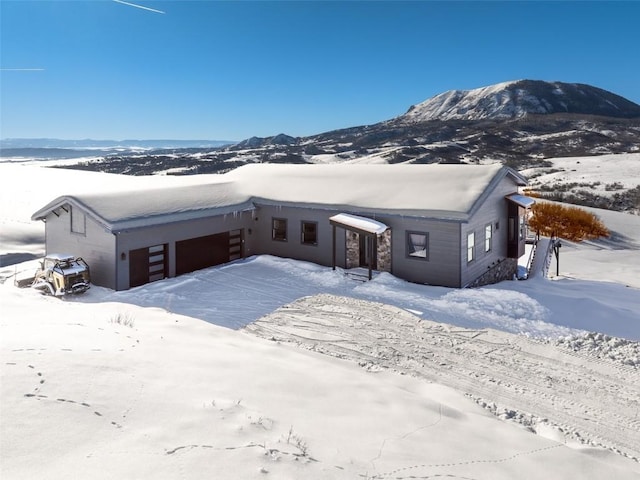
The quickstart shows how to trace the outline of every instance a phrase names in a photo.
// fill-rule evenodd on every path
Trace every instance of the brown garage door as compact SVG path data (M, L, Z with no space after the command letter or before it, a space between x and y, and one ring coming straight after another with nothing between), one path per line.
M129 268L130 286L131 288L145 284L153 281L162 279L167 276L167 258L168 244L162 244L129 251Z
M241 246L242 248L242 233L240 229L234 231L194 238L182 241L176 242L176 275L179 275L201 269L221 264L242 257Z

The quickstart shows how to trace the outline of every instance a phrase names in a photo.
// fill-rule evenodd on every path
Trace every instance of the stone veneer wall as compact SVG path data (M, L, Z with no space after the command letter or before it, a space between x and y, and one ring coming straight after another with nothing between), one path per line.
M346 231L346 269L359 267L360 260L359 259L359 234L352 231Z
M378 247L377 256L377 270L385 272L391 272L391 230L387 229L384 233L378 235L377 240Z
M487 272L486 272L467 286L471 288L497 283L504 280L511 280L517 273L518 263L517 259L509 258L505 258L505 259L490 267Z
M377 236L377 271L391 272L391 230L387 229L384 233ZM351 231L346 231L346 269L360 267L360 251L359 234Z

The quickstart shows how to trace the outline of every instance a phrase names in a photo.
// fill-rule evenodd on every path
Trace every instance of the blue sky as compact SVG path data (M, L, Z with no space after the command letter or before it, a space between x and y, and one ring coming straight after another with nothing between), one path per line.
M210 139L233 140L284 133L296 136L382 121L404 113L411 105L448 90L477 88L509 80L530 79L584 83L600 87L640 104L640 2L523 2L426 2L303 1L268 2L189 0L126 0L147 10L112 0L0 0L0 138L28 137L118 139Z

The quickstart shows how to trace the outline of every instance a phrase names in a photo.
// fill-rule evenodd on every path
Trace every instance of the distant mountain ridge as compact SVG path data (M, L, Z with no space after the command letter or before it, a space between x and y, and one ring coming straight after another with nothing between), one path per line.
M519 80L471 90L451 90L435 96L421 103L411 106L405 114L395 119L396 122L413 123L435 120L474 120L493 119L506 120L519 118L532 114L540 115L561 113L604 116L618 118L633 118L640 117L640 106L622 97L602 89L585 84L526 80Z
M126 147L153 148L200 148L219 147L236 143L238 141L222 140L202 140L148 139L103 140L89 139L67 139L45 138L4 138L0 140L0 148L77 148L81 149L92 148Z
M396 143L404 150L408 147L430 146L432 152L451 148L448 154L432 157L427 161L454 161L455 155L460 156L461 148L472 154L460 157L464 161L478 159L476 152L484 159L495 149L496 159L519 156L518 149L527 155L535 153L527 147L526 133L557 135L564 131L568 137L564 146L549 140L550 152L544 153L545 145L535 141L535 147L541 149L537 156L563 156L637 151L640 147L640 105L611 92L585 84L528 80L516 80L471 90L452 90L437 95L410 107L406 113L395 118L370 125L340 129L306 137L293 137L283 134L270 137L253 137L226 148L230 150L287 147L288 154L297 146L305 145L305 152L316 154L350 150L354 147L362 150ZM512 143L516 129L522 129L518 142L523 148ZM401 157L403 161L411 161L414 150ZM418 154L414 161L423 162L425 157ZM486 139L489 143L488 149L474 147L482 147ZM329 149L321 145L336 144Z
M72 167L76 168L134 175L158 173L184 175L225 172L249 163L325 164L330 163L414 163L502 163L520 171L530 169L527 174L540 175L554 172L554 164L546 159L565 157L582 157L629 153L640 153L640 106L615 94L589 85L531 80L519 80L466 91L454 90L437 95L412 107L403 115L378 123L335 130L305 137L295 137L283 134L266 137L252 137L232 145L216 148L152 151L133 154L111 154L100 160L83 162ZM602 183L606 194L595 194L584 182L574 181L571 185L546 189L555 200L571 191L575 203L581 202L602 208L640 211L640 185L630 184L622 190L616 182ZM603 163L602 172L615 170L614 166ZM570 171L575 173L581 168L578 162Z
M162 139L140 140L136 139L116 140L73 139L35 138L5 138L0 140L0 156L6 157L11 156L50 156L55 158L83 156L92 154L97 155L104 155L116 152L129 152L166 149L204 148L217 148L236 143L236 141L214 140L182 140Z
M258 147L266 145L293 145L299 140L295 137L293 137L282 133L271 137L255 137L255 136L237 143L235 146L239 148L251 148Z

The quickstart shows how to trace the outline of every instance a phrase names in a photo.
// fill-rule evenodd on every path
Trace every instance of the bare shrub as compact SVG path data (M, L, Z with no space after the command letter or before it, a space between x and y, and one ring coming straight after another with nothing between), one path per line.
M110 319L110 323L117 324L125 326L132 328L134 327L135 322L133 318L130 314L126 313L118 313Z
M288 432L286 440L287 444L293 445L300 451L300 456L304 457L308 456L308 445L305 440L293 431L293 426L291 426Z

